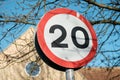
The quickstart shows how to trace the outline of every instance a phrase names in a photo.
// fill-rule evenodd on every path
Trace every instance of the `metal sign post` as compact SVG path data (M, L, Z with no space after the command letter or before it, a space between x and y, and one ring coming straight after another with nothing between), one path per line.
M74 77L74 70L72 69L66 69L66 80L75 80Z

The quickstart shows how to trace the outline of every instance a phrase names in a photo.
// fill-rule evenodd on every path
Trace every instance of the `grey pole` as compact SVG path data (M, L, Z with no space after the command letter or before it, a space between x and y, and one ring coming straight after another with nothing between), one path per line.
M74 77L74 70L72 69L66 69L66 80L75 80Z

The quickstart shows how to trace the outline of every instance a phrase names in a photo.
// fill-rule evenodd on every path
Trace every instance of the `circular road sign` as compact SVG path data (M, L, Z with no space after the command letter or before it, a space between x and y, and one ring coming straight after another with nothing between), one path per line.
M38 44L39 44L41 49L46 56L53 62L56 64L66 68L77 68L81 67L85 65L95 56L97 48L97 40L95 32L93 28L89 22L83 16L77 12L64 8L58 8L53 10L52 10L46 13L42 18L38 24L37 34Z

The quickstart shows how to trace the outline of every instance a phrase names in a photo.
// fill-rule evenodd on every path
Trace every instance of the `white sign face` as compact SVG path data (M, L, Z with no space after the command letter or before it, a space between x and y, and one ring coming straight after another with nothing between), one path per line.
M94 30L91 25L83 16L76 12L75 11L64 8L57 8L59 9L52 10L45 14L41 20L38 25L38 29L37 34L38 42L40 46L41 49L48 58L53 62L63 67L68 68L77 68L87 64L94 56L96 52L97 46L97 40L96 35L94 31Z
M64 60L69 61L76 61L81 60L86 57L89 53L93 44L92 45L92 40L90 40L89 39L91 39L91 34L89 30L85 24L80 20L76 17L71 15L65 14L60 14L56 15L49 19L45 26L44 33L44 35L45 41L48 47L54 55ZM84 38L86 38L89 40L87 40ZM72 30L77 29L74 31ZM87 37L84 36L87 35ZM75 40L75 41L73 40L74 38ZM78 44L78 46L75 45ZM75 36L72 36L73 35ZM84 46L86 47L83 47Z

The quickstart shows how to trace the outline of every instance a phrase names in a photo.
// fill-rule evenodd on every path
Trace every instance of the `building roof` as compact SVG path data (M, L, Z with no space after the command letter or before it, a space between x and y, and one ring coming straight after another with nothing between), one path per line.
M59 71L50 67L45 63L42 60L37 53L34 44L34 40L35 30L31 27L20 37L13 42L7 49L0 53L0 80L65 80L65 72ZM120 80L120 69L119 67L116 67L112 68L82 68L74 72L75 78L75 80ZM26 65L29 62L34 62L38 63L41 69L40 74L35 77L31 76L27 74L25 69Z

